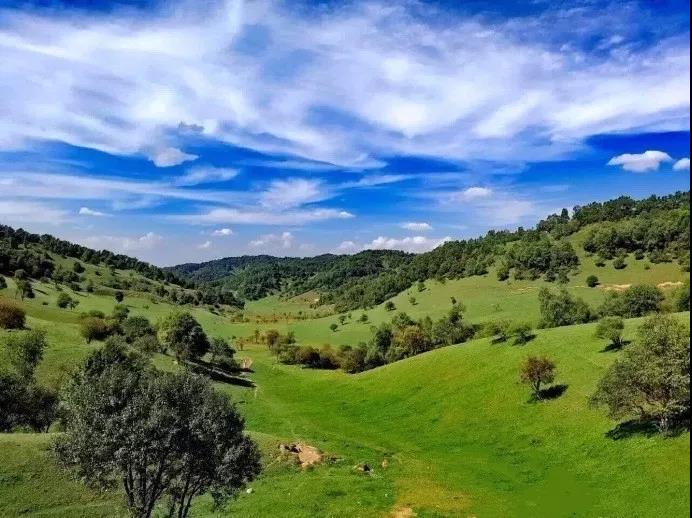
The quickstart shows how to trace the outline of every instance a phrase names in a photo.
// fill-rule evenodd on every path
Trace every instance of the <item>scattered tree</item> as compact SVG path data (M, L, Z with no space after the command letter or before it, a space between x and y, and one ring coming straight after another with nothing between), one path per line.
M587 303L583 299L572 296L567 290L563 289L557 292L552 291L547 288L542 288L539 292L539 303L541 315L540 327L544 328L564 326L588 322L592 320L593 316L592 312Z
M124 294L122 291L118 290L114 292L114 297L117 303L121 303L124 299Z
M121 484L130 513L137 518L150 518L158 505L163 505L167 516L188 517L193 497L209 492L217 505L227 500L260 472L260 459L257 446L243 433L244 422L227 397L215 392L208 380L185 372L174 374L120 367L116 364L96 372L81 371L70 382L65 392L65 433L59 437L53 449L59 462L95 488L108 489Z
M331 323L329 327L332 332L336 332L337 328L338 330L338 325L335 323Z
M95 316L86 316L80 320L79 326L81 335L85 338L87 343L91 343L92 340L103 340L109 336L113 330L110 324L103 318Z
M189 312L180 312L171 314L162 321L159 326L159 340L166 348L172 350L175 356L178 361L187 360L196 360L205 354L209 348L209 341L201 326Z
M603 317L599 322L596 329L595 335L597 338L606 339L610 342L609 348L614 349L619 349L625 344L622 335L624 328L624 320L619 317Z
M595 275L589 275L586 279L586 283L588 287L593 288L594 288L599 285L599 280L597 276Z
M554 381L556 366L553 361L545 357L541 357L529 356L523 364L520 371L520 380L524 383L530 385L535 400L540 400L542 394L541 387L546 384L550 384Z
M666 432L676 419L688 419L690 408L690 330L688 325L669 315L654 315L646 320L639 330L636 343L624 351L624 356L613 364L600 381L591 402L608 407L610 416L615 419L635 418L641 421L654 420L661 432Z
M10 363L19 376L25 379L32 379L36 368L43 357L44 351L47 345L45 331L41 329L33 329L10 334L6 337L5 344Z
M385 303L384 308L385 310L390 312L395 310L396 308L396 306L394 302L390 300Z

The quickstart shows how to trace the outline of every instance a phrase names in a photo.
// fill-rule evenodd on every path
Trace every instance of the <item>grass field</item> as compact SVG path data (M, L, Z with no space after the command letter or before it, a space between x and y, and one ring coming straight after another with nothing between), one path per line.
M479 516L612 517L689 516L689 433L669 438L632 433L616 439L608 435L616 425L599 409L590 408L587 401L604 370L620 353L603 352L604 342L593 337L593 324L542 331L527 346L494 345L485 339L445 348L357 375L304 369L278 364L261 345L251 345L238 355L253 357L252 387L217 385L234 399L247 420L248 428L264 449L264 475L224 510L214 510L206 497L197 502L192 516L370 517L375 516ZM88 517L125 515L119 494L95 494L56 470L47 453L52 434L0 434L0 516ZM536 321L538 310L536 295L542 281L499 283L491 276L428 284L423 292L412 291L418 304L410 305L407 292L394 298L398 308L415 316L443 314L452 295L467 306L467 318L474 323L499 317ZM39 382L56 386L82 358L99 344L86 345L77 330L78 313L92 308L109 312L116 302L110 297L83 294L75 311L57 309L53 286L36 284L37 298L26 303L30 327L45 327L50 345L38 372ZM558 363L557 383L567 386L561 397L538 404L528 402L528 389L517 382L519 364L528 354L546 353ZM293 328L302 343L354 343L369 337L369 325L354 322L361 312L353 312L352 321L334 333L327 328L337 317L266 324L261 327ZM602 282L612 284L679 282L684 276L675 264L653 265L649 271L632 260L626 270L597 269ZM278 457L279 442L303 441L322 449L330 458L315 469L305 470ZM201 308L192 310L211 336L249 335L258 324L234 324ZM126 297L130 311L155 319L174 309L166 304L155 304L147 298ZM581 273L568 286L595 305L605 290L581 287L587 274L596 269L585 261ZM391 318L380 306L367 312L372 323ZM255 312L270 312L277 300L253 302ZM169 357L157 356L154 362L164 368L175 368ZM284 302L281 313L301 306L301 300ZM353 468L362 462L374 467L368 475ZM627 322L627 335L632 338L637 322ZM12 285L3 294L12 295Z

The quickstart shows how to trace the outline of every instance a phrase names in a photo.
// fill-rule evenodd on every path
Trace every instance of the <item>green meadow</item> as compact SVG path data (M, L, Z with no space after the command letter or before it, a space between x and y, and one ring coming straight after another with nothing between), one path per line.
M590 407L588 401L601 374L621 353L604 351L605 341L594 338L594 324L538 331L535 339L524 346L493 344L486 338L440 349L356 375L278 364L262 345L250 343L237 356L252 358L251 386L216 384L236 402L264 453L264 473L224 509L214 509L210 498L198 499L192 516L277 516L294 517L449 516L640 517L689 515L690 434L666 437L619 431L603 410ZM56 469L48 453L55 430L48 434L0 434L0 516L75 517L126 516L119 492L94 493ZM428 281L423 292L414 287L392 299L397 307L415 317L440 315L448 310L453 296L467 307L465 318L474 323L503 318L534 322L538 319L537 293L544 281L497 281L493 271L487 276L440 282ZM338 316L304 320L293 318L301 311L309 311L310 297L282 300L272 297L247 304L245 316L276 316L276 322L233 323L228 317L200 308L191 310L210 336L249 336L257 329L293 330L300 344L353 344L369 338L371 326L393 316L381 306L366 311L369 323L356 322L362 311L356 311L333 333L328 327ZM25 301L29 327L44 327L50 343L37 374L40 383L57 386L98 343L86 344L77 329L78 313L95 308L109 313L116 302L110 296L69 292L81 302L75 310L57 309L54 286L35 282L36 299ZM649 265L629 258L627 269L596 268L588 257L582 257L582 270L566 287L596 306L610 287L641 282L665 286L667 293L686 277L675 263ZM561 396L537 404L529 401L529 390L518 382L519 365L530 354L546 354L556 361ZM322 464L306 471L279 455L279 443L303 442L319 448L325 455ZM173 310L173 306L133 294L124 299L132 314L143 314L154 321ZM170 357L158 355L153 362L163 369L177 368ZM585 288L585 279L591 272L599 276L601 288ZM626 336L632 338L639 321L627 321ZM2 295L13 297L12 281ZM367 473L355 468L364 464L372 468Z

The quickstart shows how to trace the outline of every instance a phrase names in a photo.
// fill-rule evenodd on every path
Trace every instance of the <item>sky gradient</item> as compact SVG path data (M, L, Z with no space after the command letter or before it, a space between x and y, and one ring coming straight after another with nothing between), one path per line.
M349 2L221 1L217 2L47 1L2 2L0 23L0 222L135 256L162 265L244 254L311 255L327 252L350 253L366 248L394 248L418 252L428 250L446 239L474 237L490 229L529 225L560 208L626 194L637 197L689 189L690 99L689 2L463 2Z

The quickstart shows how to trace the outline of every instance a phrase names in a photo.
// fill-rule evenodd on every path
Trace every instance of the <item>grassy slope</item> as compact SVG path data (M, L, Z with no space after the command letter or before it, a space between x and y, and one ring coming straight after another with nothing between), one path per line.
M422 516L689 516L689 434L670 439L635 436L617 441L605 437L613 425L600 410L589 409L586 402L603 370L618 354L600 352L604 344L592 338L593 325L541 331L537 339L526 347L494 346L483 340L443 349L353 377L339 372L309 371L277 364L258 346L240 354L255 358L254 389L220 386L238 401L252 431L268 452L265 475L253 485L254 493L241 495L230 507L231 514L256 516L372 516L400 506L411 506ZM96 495L67 480L55 470L44 452L51 436L13 434L0 436L0 516L113 516L120 501L116 495ZM420 303L411 308L404 293L395 298L398 307L416 316L446 312L451 294L466 304L470 321L492 318L536 319L537 311L536 292L542 281L500 284L491 276L450 281L443 285L429 282L427 291L414 293ZM77 311L60 310L54 307L55 293L50 286L37 285L37 299L28 302L29 325L48 329L50 347L38 373L41 383L56 384L73 365L97 345L85 345L76 328L77 312L89 309L111 310L115 302L110 297L82 296ZM563 397L538 405L527 403L527 390L516 383L518 365L528 353L546 352L556 359L560 371L558 382L569 385ZM306 440L341 459L307 472L273 459L279 440ZM369 325L350 323L335 334L328 330L332 318L290 323L303 342L352 343L369 335ZM603 282L618 284L647 281L655 284L683 279L676 265L655 265L648 271L632 260L626 270L616 271L609 267L596 271ZM250 333L258 325L231 325L222 318L199 309L193 311L211 335ZM154 304L147 298L127 297L131 311L154 319L172 310L167 304ZM571 287L594 303L604 292L581 287L586 276L596 269L587 260ZM196 507L197 516L226 515L214 512L204 498ZM373 476L362 475L351 468L361 461L376 467ZM381 308L368 311L372 322L391 317ZM273 305L270 299L253 303L264 313ZM171 367L168 357L155 360L163 367ZM379 468L384 457L391 460L387 470Z

